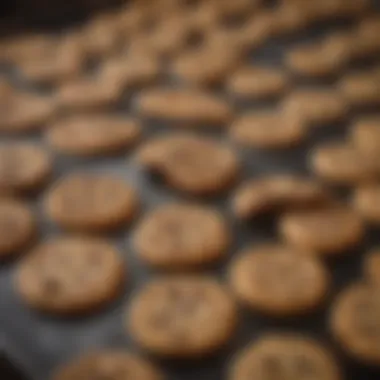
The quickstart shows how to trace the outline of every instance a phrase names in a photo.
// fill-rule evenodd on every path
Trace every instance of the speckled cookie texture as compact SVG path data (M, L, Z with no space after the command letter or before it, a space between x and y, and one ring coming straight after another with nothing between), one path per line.
M159 268L171 270L180 269L184 270L196 267L201 267L219 260L225 256L231 240L229 228L222 215L214 209L196 204L186 203L172 203L160 206L146 214L136 229L134 236L134 246L140 258L149 264Z
M227 290L212 278L192 275L186 276L182 275L156 279L149 282L136 294L130 305L127 315L127 328L133 339L143 348L159 356L177 358L183 358L200 357L204 355L213 353L228 343L235 331L238 316L235 305Z
M35 309L61 315L80 314L90 312L106 305L117 297L122 290L125 274L124 264L118 251L108 243L99 239L93 239L82 237L61 237L46 241L32 250L19 265L16 280L16 287L20 295L25 302Z

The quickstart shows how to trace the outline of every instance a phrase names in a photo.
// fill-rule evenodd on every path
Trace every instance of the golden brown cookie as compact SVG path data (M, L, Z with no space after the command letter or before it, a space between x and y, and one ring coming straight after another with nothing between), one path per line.
M378 183L369 184L358 188L354 191L352 202L353 207L363 219L374 225L380 225L380 186Z
M306 89L302 90L297 90L290 94L284 100L282 104L283 112L287 115L294 115L309 125L327 124L342 121L347 115L349 109L347 104L337 91L327 89Z
M375 284L380 284L380 251L378 247L374 248L369 251L364 259L363 267L363 271L366 278L371 282Z
M347 288L338 296L333 305L331 313L330 327L333 335L345 351L353 357L365 363L379 365L380 361L379 341L380 317L380 295L378 287L361 284L356 284Z
M229 371L228 380L249 380L253 377L257 380L283 380L287 379L308 380L342 380L339 368L331 352L318 342L310 338L299 335L287 333L276 334L270 333L261 337L255 342L239 353L233 361Z
M64 229L93 232L114 229L130 222L137 212L138 204L137 195L130 185L122 180L108 175L103 175L83 172L70 174L60 180L51 188L46 197L44 203L45 212L50 219Z
M131 303L127 317L127 324L129 333L136 342L143 348L159 356L178 358L185 358L198 357L213 353L226 344L231 339L237 324L237 312L235 304L227 291L213 278L192 275L194 276L176 276L160 278L147 283L135 296Z
M11 143L0 145L0 194L12 195L30 192L34 191L42 187L46 182L52 171L52 160L49 154L34 144L23 142L13 142Z
M146 215L137 227L134 237L134 247L140 258L150 265L161 268L171 270L176 269L185 270L203 266L217 261L224 257L231 241L230 232L224 219L220 213L213 209L190 203L175 203L161 206Z
M227 89L232 93L240 97L258 100L264 100L278 97L282 94L289 88L290 82L288 75L279 69L267 67L268 66L243 66L232 74L228 79L226 85Z
M286 115L275 110L273 111L249 112L238 117L232 124L229 131L230 138L240 144L249 148L266 149L275 149L290 148L300 144L307 137L307 129L304 123L294 114L290 115Z
M239 161L234 151L226 145L205 137L189 134L175 134L159 137L144 144L138 153L138 158L141 164L150 170L158 174L167 184L176 189L183 192L194 195L209 195L219 193L230 187L235 181L239 173Z
M84 354L57 369L52 376L52 380L79 380L92 379L127 380L131 373L136 380L163 380L164 376L154 365L142 358L126 351L111 349L99 351Z
M264 213L280 211L291 208L305 208L312 207L324 204L330 197L328 191L319 183L314 180L290 174L280 174L249 180L242 184L236 191L232 201L232 205L233 213L240 219L245 219L252 218Z
M351 140L353 145L362 153L372 158L377 158L380 150L380 117L368 117L357 120L353 125L351 131Z
M139 95L136 105L137 110L141 115L149 118L160 119L193 125L201 124L208 125L217 125L226 123L232 118L232 110L229 104L225 101L207 92L201 92L197 90L187 89L170 89L166 88L147 90Z
M70 116L60 120L53 124L45 133L45 139L50 146L62 153L81 156L91 156L119 152L129 148L139 139L141 132L140 126L136 121L115 116L108 116L104 114L85 114L81 115Z
M327 182L339 185L357 185L361 183L372 182L377 178L379 171L379 164L367 155L361 152L351 144L347 142L334 141L325 143L313 150L310 155L309 163L312 170L316 175Z
M364 225L360 218L351 210L340 207L327 207L321 209L289 212L279 219L279 231L284 240L289 244L301 250L309 251L321 255L335 255L355 247L362 239L364 235Z
M46 241L32 251L21 263L18 269L16 281L17 289L22 298L27 304L36 309L57 314L76 314L89 312L104 306L112 301L121 293L125 275L124 264L117 250L106 242L99 239L93 239L82 237L61 237Z
M37 230L35 218L31 210L24 202L11 199L0 199L0 260L8 258L20 253L32 243L37 234Z
M281 317L306 313L313 310L321 304L325 298L329 287L329 277L327 271L319 261L308 252L300 252L288 246L277 244L263 244L246 249L232 264L230 270L230 284L233 291L241 302L250 308L274 316Z

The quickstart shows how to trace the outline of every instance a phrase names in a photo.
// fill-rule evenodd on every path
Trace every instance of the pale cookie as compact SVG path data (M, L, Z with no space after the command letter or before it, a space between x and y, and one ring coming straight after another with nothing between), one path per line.
M86 156L101 155L123 151L131 147L138 139L141 133L140 125L135 121L115 116L108 116L105 114L83 115L70 116L56 122L46 131L45 138L49 145L60 152L78 156Z
M0 260L8 258L20 253L31 244L36 236L37 232L36 222L32 212L26 204L20 201L9 199L0 199Z
M135 380L163 380L164 376L158 369L149 362L142 358L126 351L111 349L97 351L85 354L64 365L54 372L51 380L85 380L94 379L121 380L127 380L132 375Z
M56 183L50 190L45 199L44 205L46 214L54 222L64 229L75 230L81 230L91 232L114 229L130 222L135 215L138 207L138 200L135 191L131 188L129 184L120 179L109 176L92 173L74 173L66 176Z
M329 285L329 277L327 271L319 261L308 252L304 253L290 247L278 244L267 244L252 247L244 251L232 264L230 270L230 284L233 291L241 302L250 308L272 316L282 317L306 313L321 305L326 296Z
M329 193L323 186L314 180L289 174L280 174L249 180L241 185L236 191L232 201L232 209L234 214L240 219L249 219L265 213L270 213L293 208L305 208L317 206L324 204L329 198Z
M99 239L93 239L82 237L60 237L46 241L34 249L21 263L18 269L16 281L17 289L24 301L33 308L43 311L60 314L79 314L93 311L104 306L112 301L121 293L125 275L124 264L118 252L106 242Z
M364 225L360 218L353 211L339 207L328 207L320 209L290 212L281 217L279 223L279 232L286 242L299 249L326 256L331 255L339 254L343 251L352 249L363 239L364 233Z
M159 207L146 215L137 227L133 240L135 249L141 259L150 265L169 270L175 269L186 270L216 262L225 256L231 240L230 233L223 217L216 210L198 205L185 203L175 203Z
M362 284L355 284L342 292L336 300L332 308L330 324L331 332L342 347L348 354L362 362L369 364L380 365L380 353L379 349L380 339L380 295L378 287L374 287Z
M122 93L122 86L120 82L114 81L106 81L102 77L98 78L82 78L75 81L68 82L57 89L56 97L56 101L61 108L74 111L103 108L109 107L117 103Z
M286 380L290 379L299 380L342 380L340 370L331 352L318 342L310 338L299 335L287 333L278 334L272 333L263 336L239 353L233 361L229 371L228 380L250 380L253 378L256 380Z
M240 97L258 100L263 100L275 98L281 95L289 88L290 82L288 75L280 69L272 68L265 66L244 66L231 75L227 81L226 86L230 92Z
M310 155L309 165L313 172L319 177L327 182L339 185L356 185L361 183L372 182L378 177L379 171L379 164L368 156L360 151L349 143L336 141L337 142L328 142L314 149Z
M227 344L235 332L238 316L235 304L227 291L213 278L192 275L194 276L176 276L156 279L146 284L131 302L127 315L127 324L129 333L138 345L150 352L164 357L181 358L201 357L213 353Z
M307 135L307 129L304 124L294 115L285 115L275 109L274 111L249 112L238 117L232 124L229 131L229 135L232 140L248 148L269 149L275 149L290 148L300 144L304 141Z
M372 184L360 187L355 190L353 195L352 204L354 208L363 218L365 220L372 224L376 225L380 225L380 185L377 183Z
M0 145L0 194L14 195L34 191L42 187L46 182L52 171L52 161L49 154L34 144L21 142L14 142Z
M378 247L369 251L364 259L363 267L363 271L366 278L371 282L375 284L380 284L380 251Z
M380 83L377 79L377 76L374 72L368 71L364 72L357 72L349 74L342 78L338 85L340 92L346 101L351 105L356 107L369 106L375 106L380 105Z
M368 117L357 120L353 125L351 131L351 140L353 145L362 153L376 160L380 151L380 117L376 116L374 117Z
M303 90L297 90L290 94L284 100L282 104L282 108L285 115L289 115L291 117L297 117L311 126L323 124L328 124L341 121L347 116L349 109L347 104L337 91L326 89L305 89Z
M36 95L14 91L5 98L1 99L0 108L2 116L0 120L0 132L11 133L25 133L34 131L45 127L47 122L52 118L56 110L56 102L51 97Z
M194 135L178 134L170 136L170 135L158 138L147 143L142 147L138 155L140 162L148 169L158 174L167 184L176 189L189 194L196 195L209 195L218 193L223 191L230 187L235 181L239 173L239 164L238 159L234 151L225 145L212 140L209 138L204 138Z
M159 119L188 124L194 124L216 125L228 123L232 116L232 110L229 104L225 101L207 92L201 92L197 90L187 89L171 89L166 88L162 89L154 89L141 93L137 100L136 107L138 112L143 116L150 118Z

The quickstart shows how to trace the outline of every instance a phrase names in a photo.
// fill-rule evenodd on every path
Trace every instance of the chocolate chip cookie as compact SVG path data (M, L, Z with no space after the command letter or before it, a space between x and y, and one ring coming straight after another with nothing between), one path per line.
M130 119L125 119L115 116L108 116L104 114L88 114L86 115L77 115L64 118L55 123L46 131L45 138L48 144L60 152L77 156L89 156L110 154L119 152L129 148L140 138L141 129L138 123Z
M134 236L134 245L139 257L149 264L164 269L189 269L194 267L203 266L221 259L225 255L231 239L225 220L216 210L198 205L187 203L175 203L161 206L146 215L138 226Z
M276 334L274 333L268 333L260 338L237 355L230 368L229 374L227 378L230 380L249 380L253 377L258 380L281 380L288 379L307 380L311 379L320 380L342 380L339 368L331 352L319 343L311 338L299 335L287 333Z
M362 239L364 235L364 224L354 211L337 206L338 207L328 207L320 209L290 212L286 214L280 219L279 226L280 233L287 243L302 250L313 252L322 255L333 255L352 248L356 246Z
M234 303L227 291L212 278L200 276L173 276L154 280L144 286L132 301L128 313L128 330L134 340L144 349L160 356L176 358L187 358L198 357L215 352L230 340L235 330L237 322L237 311Z
M125 275L124 264L118 252L106 242L99 239L93 239L82 237L60 237L46 241L34 249L21 263L18 269L16 280L17 290L24 301L33 308L43 311L60 314L77 314L89 312L104 306L116 298L122 290Z
M60 180L49 190L44 201L44 206L45 212L50 219L64 229L92 232L114 229L130 222L137 212L138 204L137 195L130 185L122 180L110 176L84 172L70 174Z
M138 158L141 164L152 171L156 173L170 186L185 193L193 195L209 195L219 193L230 187L235 181L239 172L239 164L238 159L233 150L221 143L212 140L212 139L191 134L174 134L159 137L144 144L138 153Z
M373 158L377 157L380 150L380 117L368 117L357 120L353 125L351 131L351 140L353 144L360 152Z
M307 252L299 252L295 249L288 246L277 244L263 244L265 245L254 246L244 251L232 264L230 270L230 284L237 297L248 307L270 315L280 317L300 314L311 311L321 304L327 293L329 282L329 277L323 265L314 257Z
M353 196L352 203L353 207L363 219L374 225L380 225L380 185L376 183L359 187L354 191Z
M380 284L380 251L378 247L375 248L370 250L367 254L364 260L363 269L364 274L369 281L375 284Z

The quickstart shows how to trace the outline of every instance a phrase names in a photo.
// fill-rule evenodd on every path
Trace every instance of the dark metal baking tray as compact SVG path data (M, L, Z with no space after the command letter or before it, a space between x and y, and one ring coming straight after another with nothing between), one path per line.
M135 225L123 232L111 237L125 257L129 278L123 296L103 312L83 318L71 319L61 319L37 313L25 306L16 293L12 282L18 260L0 265L0 345L29 376L31 380L46 380L53 369L84 351L97 347L128 347L135 351L139 350L125 332L123 321L131 294L149 278L155 274L138 261L130 243L130 237ZM329 306L340 289L360 276L361 260L366 248L380 243L380 235L375 231L370 231L362 246L333 263L326 263L334 273L333 290L326 307L315 313L301 318L284 320L265 318L242 309L240 326L235 338L227 348L213 357L199 361L183 362L166 361L158 363L166 372L169 380L219 380L224 378L224 371L232 354L254 339L261 331L286 330L306 332L333 346L345 370L345 379L380 379L380 370L364 367L345 357L329 338L326 326ZM131 182L138 190L143 201L143 208L147 209L159 203L181 198L179 194L169 190L138 168L132 160L127 160L125 155L117 157L89 160L58 156L52 152L55 158L54 179L72 170L84 170L113 173ZM306 156L310 148L319 142L344 135L347 128L347 122L341 125L330 125L315 129L304 146L288 151L266 152L237 150L244 164L243 177L254 177L261 173L292 172L307 173ZM230 220L236 238L227 260L223 264L207 271L223 278L230 258L246 245L275 238L275 229L272 221L263 221L247 224L239 224ZM280 65L283 50L296 42L315 38L326 30L349 27L349 22L311 30L303 35L270 42L251 56L252 62L268 62L272 65ZM45 220L40 212L43 193L31 200L39 219L42 237L60 232ZM145 124L145 138L173 129L168 124ZM117 111L129 116L133 115L133 96L124 99ZM222 209L229 216L227 196L206 201ZM252 103L245 104L238 105L241 110L266 107L272 104ZM224 139L223 132L208 132L216 139ZM2 73L12 76L15 81L20 80L5 67ZM24 138L44 142L35 134ZM1 140L13 139L9 136L1 136ZM309 83L298 80L300 85Z

